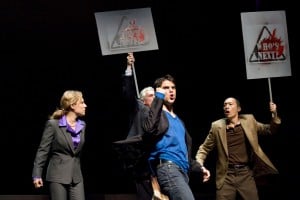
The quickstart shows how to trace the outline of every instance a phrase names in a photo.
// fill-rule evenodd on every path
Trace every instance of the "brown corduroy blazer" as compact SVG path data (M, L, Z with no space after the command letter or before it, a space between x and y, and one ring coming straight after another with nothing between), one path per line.
M239 116L239 120L251 147L252 155L250 159L251 165L253 168L254 176L258 177L258 176L270 174L278 174L278 171L267 156L262 149L259 144L258 135L270 135L274 133L278 130L279 124L281 124L281 119L278 117L272 118L271 123L269 124L264 124L260 122L256 121L255 117L251 114L244 114ZM228 153L226 133L226 118L223 118L216 121L212 122L210 130L204 142L200 146L196 154L196 160L202 165L203 165L208 154L211 151L216 147L217 149L216 174L216 186L219 190L223 185L228 168Z

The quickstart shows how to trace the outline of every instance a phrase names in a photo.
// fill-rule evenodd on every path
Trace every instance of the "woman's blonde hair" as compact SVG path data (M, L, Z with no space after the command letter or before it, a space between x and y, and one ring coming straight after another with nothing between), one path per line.
M58 119L62 117L62 116L70 111L71 111L71 105L75 104L76 103L80 100L82 99L83 95L81 91L75 90L66 90L63 94L60 100L60 108L56 109L50 117L50 119Z

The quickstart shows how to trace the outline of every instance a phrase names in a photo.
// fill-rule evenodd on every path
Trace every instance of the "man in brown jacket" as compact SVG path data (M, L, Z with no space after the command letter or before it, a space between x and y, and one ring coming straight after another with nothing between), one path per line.
M259 200L258 193L254 177L269 174L278 174L278 171L260 147L258 139L258 135L270 135L275 133L281 123L280 119L277 115L277 105L270 101L270 110L272 114L272 119L269 125L258 122L252 114L238 114L241 110L240 102L236 98L230 97L225 99L223 107L225 116L226 117L213 122L209 132L203 144L200 145L196 155L196 160L203 166L208 154L216 147L217 149L216 174L216 200L235 200L238 194L245 200Z

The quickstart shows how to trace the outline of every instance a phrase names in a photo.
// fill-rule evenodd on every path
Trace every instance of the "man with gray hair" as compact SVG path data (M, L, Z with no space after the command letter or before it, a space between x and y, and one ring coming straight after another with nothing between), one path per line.
M142 138L144 134L144 131L142 127L143 122L147 116L152 102L155 96L154 88L150 86L146 87L140 91L139 96L137 98L135 84L133 74L133 66L135 59L132 53L128 53L127 58L127 67L125 73L122 78L122 88L123 96L125 100L129 115L129 131L125 140L115 142L115 148L119 152L121 159L124 164L125 170L134 178L136 189L137 200L151 200L153 196L153 191L151 183L151 175L147 159L147 144L144 144Z

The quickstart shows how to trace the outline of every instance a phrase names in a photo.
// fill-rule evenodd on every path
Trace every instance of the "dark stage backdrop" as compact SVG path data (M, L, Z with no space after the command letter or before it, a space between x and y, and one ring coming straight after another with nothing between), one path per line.
M273 96L283 120L282 128L277 136L261 139L261 144L280 172L280 176L270 183L272 187L262 186L274 196L283 195L293 195L293 181L299 178L296 162L298 157L299 137L298 115L299 111L298 100L299 71L298 50L299 45L298 10L295 1L248 0L244 1L189 1L174 2L147 0L136 1L112 0L107 1L81 0L73 1L67 0L17 1L2 1L1 11L1 75L0 84L2 112L1 129L1 185L0 194L47 194L46 188L39 191L33 190L31 173L34 156L41 137L45 121L58 105L61 94L67 89L78 89L83 91L88 108L84 119L87 123L87 140L82 160L86 189L89 194L99 193L134 193L134 187L130 177L125 174L111 147L112 142L126 137L127 129L127 117L122 106L120 91L121 87L120 78L125 69L126 61L126 54L101 56L101 52L94 13L104 11L137 8L151 7L158 42L159 50L135 53L137 78L140 88L152 84L154 79L167 73L172 74L177 79L178 97L175 110L185 123L194 140L194 153L207 135L211 121L223 117L222 108L224 98L228 96L237 96L241 101L244 113L253 113L259 121L268 122L270 115L268 110L269 94L267 79L246 80L246 73L240 15L241 12L263 10L286 10L291 59L292 76L271 78ZM198 174L191 176L191 184L195 192L214 191L214 179L203 185ZM214 152L207 161L207 165L214 173Z

